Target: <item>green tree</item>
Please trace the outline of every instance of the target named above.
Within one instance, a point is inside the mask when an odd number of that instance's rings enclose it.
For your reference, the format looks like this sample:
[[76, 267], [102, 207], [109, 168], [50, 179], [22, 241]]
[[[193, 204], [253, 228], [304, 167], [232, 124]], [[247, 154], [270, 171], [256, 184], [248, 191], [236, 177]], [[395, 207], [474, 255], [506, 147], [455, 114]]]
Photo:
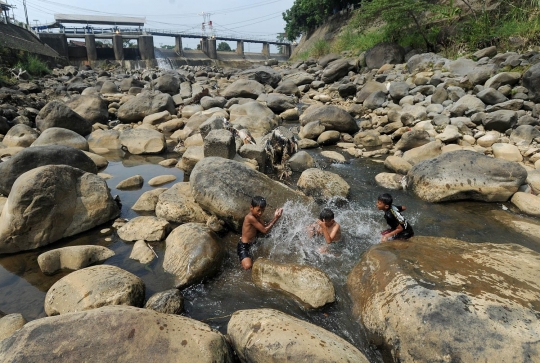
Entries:
[[123, 48], [135, 48], [137, 47], [137, 43], [130, 39], [123, 39]]
[[232, 51], [231, 47], [230, 46], [227, 42], [220, 42], [217, 47], [217, 51]]

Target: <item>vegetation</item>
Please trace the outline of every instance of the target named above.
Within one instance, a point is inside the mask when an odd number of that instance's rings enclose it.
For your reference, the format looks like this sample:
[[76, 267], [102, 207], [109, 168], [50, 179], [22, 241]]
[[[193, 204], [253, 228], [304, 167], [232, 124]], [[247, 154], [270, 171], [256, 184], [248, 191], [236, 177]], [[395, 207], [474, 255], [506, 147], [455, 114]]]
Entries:
[[170, 50], [175, 48], [175, 46], [173, 45], [168, 45], [160, 44], [160, 48], [163, 49], [168, 49]]
[[227, 42], [220, 42], [217, 47], [217, 51], [227, 51], [231, 52], [232, 50], [230, 46]]
[[43, 76], [51, 73], [51, 72], [46, 63], [42, 61], [36, 56], [31, 54], [28, 54], [16, 64], [14, 68], [19, 68], [24, 70], [30, 75], [36, 77]]

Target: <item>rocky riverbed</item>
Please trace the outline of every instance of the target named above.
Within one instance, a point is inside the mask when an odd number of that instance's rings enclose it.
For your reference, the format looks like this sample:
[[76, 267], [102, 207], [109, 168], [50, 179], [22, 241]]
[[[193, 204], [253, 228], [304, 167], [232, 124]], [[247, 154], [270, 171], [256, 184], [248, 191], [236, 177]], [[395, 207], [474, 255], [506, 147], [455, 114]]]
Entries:
[[[408, 53], [393, 45], [385, 44], [361, 57], [331, 55], [290, 64], [276, 64], [245, 70], [185, 66], [177, 70], [55, 69], [51, 76], [0, 89], [0, 261], [1, 309], [8, 314], [0, 319], [0, 354], [7, 361], [121, 361], [146, 360], [214, 362], [337, 361], [349, 362], [538, 361], [540, 287], [535, 276], [540, 267], [540, 82], [540, 54], [498, 53], [496, 48], [481, 49], [470, 58], [450, 60], [434, 54]], [[256, 261], [252, 272], [240, 271], [235, 251], [240, 226], [253, 195], [264, 195], [269, 203], [266, 216], [285, 204], [284, 218], [255, 250]], [[378, 244], [378, 231], [385, 228], [373, 205], [378, 193], [389, 191], [403, 204], [419, 238]], [[304, 232], [323, 206], [333, 207], [345, 237], [325, 255], [318, 252], [320, 241], [307, 239]], [[29, 284], [41, 291], [29, 293]]]

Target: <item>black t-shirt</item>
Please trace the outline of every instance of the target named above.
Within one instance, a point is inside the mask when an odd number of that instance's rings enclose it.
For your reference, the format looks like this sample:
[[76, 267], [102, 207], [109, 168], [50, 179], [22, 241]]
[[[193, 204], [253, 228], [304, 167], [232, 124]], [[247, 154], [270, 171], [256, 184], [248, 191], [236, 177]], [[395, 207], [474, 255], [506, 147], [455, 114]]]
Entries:
[[404, 211], [403, 210], [402, 206], [396, 206], [392, 205], [387, 211], [386, 209], [384, 216], [387, 223], [393, 231], [399, 226], [397, 225], [402, 225], [404, 232], [412, 232], [412, 227], [403, 216], [400, 212]]

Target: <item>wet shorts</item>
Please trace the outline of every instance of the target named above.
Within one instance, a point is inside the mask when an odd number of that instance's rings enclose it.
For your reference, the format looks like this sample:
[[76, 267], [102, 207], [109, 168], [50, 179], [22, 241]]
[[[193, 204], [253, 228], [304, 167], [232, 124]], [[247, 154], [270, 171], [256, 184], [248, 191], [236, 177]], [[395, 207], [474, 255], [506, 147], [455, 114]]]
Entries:
[[245, 243], [240, 240], [238, 243], [237, 248], [237, 253], [240, 261], [241, 261], [246, 258], [252, 258], [250, 251], [252, 244], [253, 243]]

